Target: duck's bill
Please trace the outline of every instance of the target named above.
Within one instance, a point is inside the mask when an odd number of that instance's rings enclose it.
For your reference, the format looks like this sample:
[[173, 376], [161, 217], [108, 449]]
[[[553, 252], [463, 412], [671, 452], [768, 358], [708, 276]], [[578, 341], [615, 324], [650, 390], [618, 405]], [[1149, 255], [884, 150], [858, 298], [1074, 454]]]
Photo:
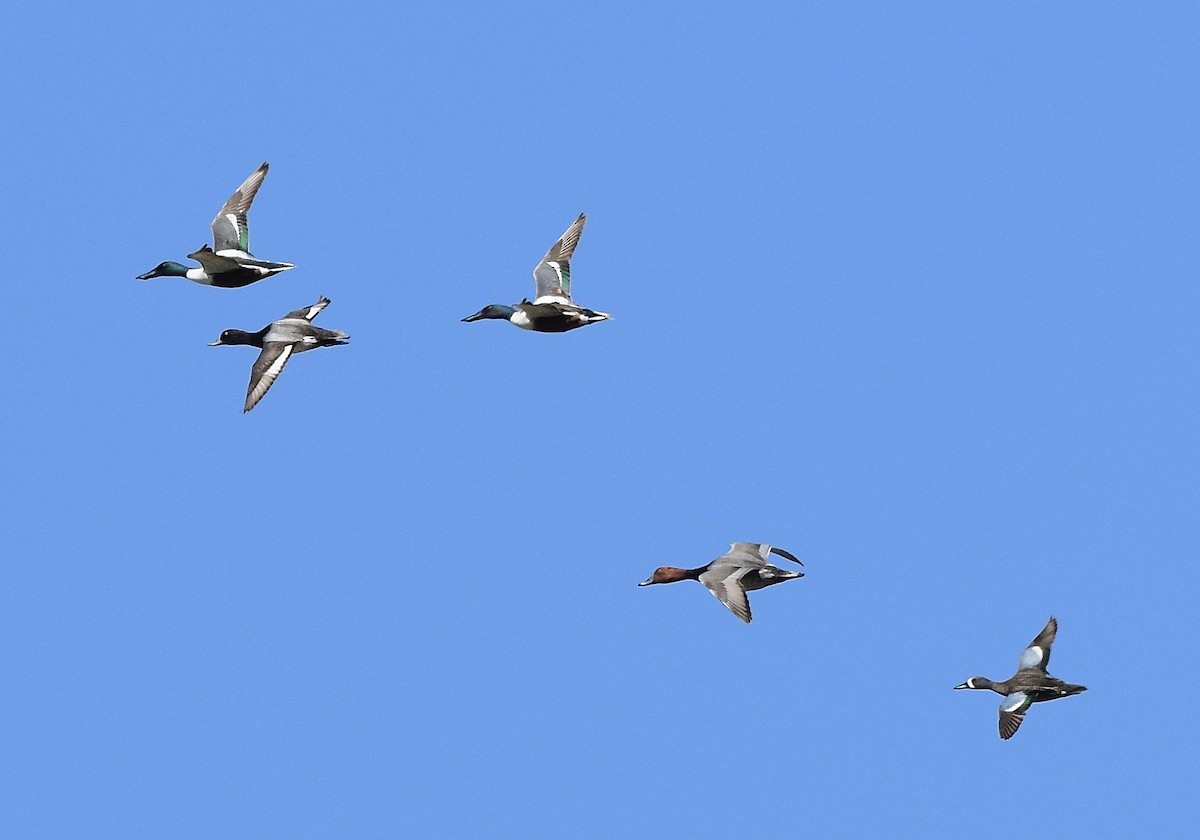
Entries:
[[482, 319], [483, 317], [484, 310], [480, 310], [480, 311], [471, 315], [460, 320], [463, 322], [473, 322]]
[[965, 682], [954, 687], [955, 690], [967, 689], [971, 687]]
[[223, 346], [223, 342], [219, 339], [215, 341], [208, 343], [207, 347], [208, 346], [212, 347], [217, 346]]
[[639, 587], [653, 584], [654, 582], [653, 576], [637, 584]]
[[145, 273], [137, 276], [136, 279], [144, 281], [147, 280], [152, 279], [161, 275], [157, 273], [157, 271], [153, 269]]

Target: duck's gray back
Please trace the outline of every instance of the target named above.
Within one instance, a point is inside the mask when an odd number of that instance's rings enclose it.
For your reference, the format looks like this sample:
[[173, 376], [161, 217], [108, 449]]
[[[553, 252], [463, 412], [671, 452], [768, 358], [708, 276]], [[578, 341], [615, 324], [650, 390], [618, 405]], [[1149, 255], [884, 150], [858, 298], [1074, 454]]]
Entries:
[[264, 339], [265, 342], [294, 343], [303, 340], [306, 336], [315, 337], [320, 331], [307, 321], [299, 318], [286, 318], [272, 323]]

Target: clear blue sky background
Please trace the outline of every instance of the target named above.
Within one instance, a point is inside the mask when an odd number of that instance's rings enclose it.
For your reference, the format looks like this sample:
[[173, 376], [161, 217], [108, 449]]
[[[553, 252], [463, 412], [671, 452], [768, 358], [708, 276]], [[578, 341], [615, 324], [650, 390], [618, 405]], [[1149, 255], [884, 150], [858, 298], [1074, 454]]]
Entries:
[[[6, 18], [0, 66], [5, 281], [0, 736], [4, 838], [437, 836], [760, 837], [1012, 836], [1014, 820], [1054, 837], [1180, 836], [1195, 829], [1198, 502], [1198, 10], [1193, 2], [1124, 8], [863, 4], [827, 11], [780, 4], [248, 4], [229, 8], [153, 3], [94, 8], [64, 3]], [[273, 167], [252, 211], [252, 250], [297, 269], [240, 291], [133, 277], [201, 245], [217, 207], [263, 159]], [[499, 322], [458, 323], [481, 306], [532, 294], [531, 267], [581, 210], [591, 216], [574, 261], [575, 297], [615, 318], [567, 335], [533, 335]], [[803, 557], [808, 577], [754, 595], [755, 624], [744, 627], [695, 584], [636, 589], [657, 564], [702, 565], [735, 540], [770, 541]], [[325, 293], [334, 301], [318, 322], [353, 334], [351, 345], [298, 357], [255, 412], [240, 413], [253, 350], [205, 347], [225, 327], [253, 330]], [[1052, 671], [1091, 690], [1035, 709], [1012, 742], [997, 739], [995, 695], [950, 690], [974, 673], [1003, 678], [1051, 613], [1061, 622]]]

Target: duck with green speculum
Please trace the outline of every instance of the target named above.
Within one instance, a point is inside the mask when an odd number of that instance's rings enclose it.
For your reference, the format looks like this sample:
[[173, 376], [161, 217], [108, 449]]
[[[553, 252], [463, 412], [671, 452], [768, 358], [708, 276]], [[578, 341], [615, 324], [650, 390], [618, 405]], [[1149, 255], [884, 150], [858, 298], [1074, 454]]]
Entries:
[[584, 308], [575, 303], [571, 296], [570, 260], [577, 245], [587, 218], [582, 212], [535, 268], [536, 297], [532, 302], [525, 299], [513, 305], [492, 304], [465, 318], [463, 323], [486, 319], [507, 320], [520, 328], [533, 331], [557, 333], [571, 330], [610, 318], [609, 314]]
[[292, 268], [294, 264], [257, 259], [249, 251], [248, 211], [270, 167], [265, 162], [246, 179], [227, 201], [212, 221], [213, 247], [206, 245], [187, 256], [201, 264], [199, 268], [185, 266], [175, 261], [165, 261], [136, 279], [143, 280], [166, 276], [182, 277], [200, 284], [226, 288], [239, 288]]
[[1067, 683], [1048, 674], [1047, 670], [1052, 645], [1057, 633], [1057, 620], [1051, 616], [1044, 628], [1020, 656], [1018, 670], [1012, 677], [1003, 681], [994, 681], [982, 676], [973, 677], [955, 687], [956, 690], [966, 689], [991, 690], [1006, 697], [999, 708], [999, 735], [1004, 740], [1012, 738], [1023, 721], [1028, 708], [1034, 703], [1054, 700], [1080, 693], [1086, 690], [1086, 686]]

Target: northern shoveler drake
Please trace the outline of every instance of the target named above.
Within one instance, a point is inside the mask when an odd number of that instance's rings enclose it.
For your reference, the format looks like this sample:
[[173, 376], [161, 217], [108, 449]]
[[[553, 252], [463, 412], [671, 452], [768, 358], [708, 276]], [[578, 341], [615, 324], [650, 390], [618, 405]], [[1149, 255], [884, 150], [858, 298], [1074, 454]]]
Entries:
[[290, 312], [255, 333], [234, 329], [225, 330], [210, 346], [233, 345], [249, 345], [262, 349], [253, 366], [243, 411], [249, 412], [270, 389], [292, 355], [316, 348], [346, 344], [350, 336], [342, 331], [322, 329], [310, 323], [331, 301], [322, 295], [315, 304]]
[[564, 332], [610, 318], [609, 314], [582, 308], [571, 299], [570, 259], [577, 245], [587, 218], [582, 212], [535, 268], [536, 297], [531, 303], [527, 298], [512, 306], [495, 304], [486, 306], [478, 312], [463, 319], [463, 323], [485, 319], [504, 319], [523, 329], [541, 332]]
[[265, 162], [246, 179], [227, 201], [212, 221], [214, 247], [205, 245], [187, 256], [201, 263], [201, 268], [190, 268], [173, 261], [165, 261], [136, 279], [144, 280], [165, 276], [182, 277], [201, 284], [227, 288], [242, 287], [294, 267], [291, 263], [261, 260], [249, 253], [248, 211], [268, 171], [269, 164]]
[[747, 624], [751, 622], [751, 609], [746, 593], [789, 580], [805, 576], [801, 572], [784, 570], [766, 562], [770, 554], [778, 555], [803, 566], [799, 559], [783, 549], [765, 544], [742, 542], [734, 542], [727, 553], [701, 567], [690, 569], [667, 566], [656, 569], [650, 578], [637, 585], [642, 586], [671, 583], [683, 580], [698, 580], [736, 616]]
[[1047, 670], [1052, 644], [1056, 638], [1057, 620], [1052, 616], [1043, 629], [1020, 656], [1017, 672], [1007, 680], [997, 682], [981, 676], [972, 677], [954, 689], [968, 689], [991, 690], [1006, 697], [999, 707], [999, 733], [1002, 740], [1010, 739], [1020, 726], [1031, 704], [1058, 699], [1086, 691], [1086, 686], [1067, 683], [1048, 674]]

